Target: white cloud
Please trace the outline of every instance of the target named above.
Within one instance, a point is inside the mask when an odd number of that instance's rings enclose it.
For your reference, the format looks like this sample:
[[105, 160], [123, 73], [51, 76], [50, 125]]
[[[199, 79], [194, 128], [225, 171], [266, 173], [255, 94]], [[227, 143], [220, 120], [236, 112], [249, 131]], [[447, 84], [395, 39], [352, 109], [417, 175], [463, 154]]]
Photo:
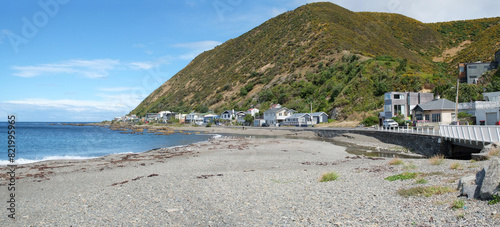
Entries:
[[132, 69], [139, 69], [146, 70], [150, 69], [154, 67], [154, 64], [149, 62], [131, 62], [133, 63], [129, 63], [129, 67]]
[[111, 71], [121, 64], [120, 63], [119, 60], [105, 59], [98, 59], [94, 60], [70, 60], [58, 63], [45, 64], [41, 64], [33, 66], [13, 66], [12, 69], [19, 71], [13, 74], [16, 76], [23, 77], [32, 77], [45, 75], [50, 74], [72, 74], [82, 76], [88, 78], [99, 78], [108, 76], [110, 71]]
[[198, 55], [205, 51], [206, 51], [210, 50], [223, 43], [216, 41], [198, 41], [200, 42], [181, 43], [173, 45], [173, 47], [180, 48], [190, 49], [190, 51], [185, 54], [181, 55], [180, 58], [186, 60], [191, 60], [195, 58]]
[[271, 15], [274, 17], [275, 17], [286, 12], [288, 10], [284, 9], [280, 8], [281, 9], [275, 8], [274, 7], [271, 11]]

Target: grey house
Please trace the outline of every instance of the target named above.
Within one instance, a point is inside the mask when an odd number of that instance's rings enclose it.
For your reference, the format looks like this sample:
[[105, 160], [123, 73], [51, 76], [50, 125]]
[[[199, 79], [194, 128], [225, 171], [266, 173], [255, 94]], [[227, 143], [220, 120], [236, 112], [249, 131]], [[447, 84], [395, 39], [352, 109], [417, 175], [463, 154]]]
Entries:
[[484, 62], [479, 62], [477, 63], [470, 63], [466, 64], [466, 69], [467, 83], [470, 84], [476, 84], [479, 78], [486, 72], [497, 68], [498, 64], [497, 62], [490, 62], [482, 63]]
[[431, 101], [435, 98], [433, 93], [427, 93], [405, 92], [389, 92], [384, 94], [384, 112], [380, 113], [380, 123], [385, 119], [389, 119], [393, 117], [398, 115], [402, 115], [405, 117], [409, 117], [413, 108], [419, 104], [423, 104]]
[[319, 124], [324, 122], [328, 122], [328, 114], [327, 114], [324, 112], [316, 112], [312, 114], [312, 124]]

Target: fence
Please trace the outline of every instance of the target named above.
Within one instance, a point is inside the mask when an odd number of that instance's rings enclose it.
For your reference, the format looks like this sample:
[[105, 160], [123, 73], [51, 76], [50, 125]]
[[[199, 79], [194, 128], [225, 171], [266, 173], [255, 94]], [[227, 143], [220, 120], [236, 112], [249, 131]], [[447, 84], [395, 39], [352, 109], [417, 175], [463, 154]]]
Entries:
[[416, 127], [418, 128], [410, 127], [393, 127], [387, 128], [379, 127], [378, 130], [381, 131], [385, 131], [397, 133], [419, 134], [438, 136], [440, 132], [433, 127]]
[[461, 142], [461, 141], [479, 144], [480, 142], [484, 144], [489, 143], [500, 142], [500, 126], [476, 126], [478, 125], [471, 126], [449, 125], [441, 125], [439, 129], [439, 134], [446, 139]]
[[439, 125], [439, 129], [437, 130], [434, 128], [411, 128], [401, 127], [385, 128], [379, 127], [378, 131], [385, 131], [397, 133], [421, 134], [435, 136], [440, 136], [446, 139], [465, 143], [468, 142], [471, 144], [474, 142], [477, 144], [481, 143], [485, 144], [490, 143], [500, 142], [500, 126], [483, 126], [473, 125], [469, 126], [465, 125]]

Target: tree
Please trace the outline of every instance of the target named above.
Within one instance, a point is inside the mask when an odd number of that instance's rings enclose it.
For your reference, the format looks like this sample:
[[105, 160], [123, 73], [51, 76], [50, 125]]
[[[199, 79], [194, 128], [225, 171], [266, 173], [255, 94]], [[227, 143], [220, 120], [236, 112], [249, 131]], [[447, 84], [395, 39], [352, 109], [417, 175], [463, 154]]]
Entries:
[[254, 118], [251, 114], [246, 114], [244, 118], [245, 122], [252, 124], [251, 123], [253, 122]]

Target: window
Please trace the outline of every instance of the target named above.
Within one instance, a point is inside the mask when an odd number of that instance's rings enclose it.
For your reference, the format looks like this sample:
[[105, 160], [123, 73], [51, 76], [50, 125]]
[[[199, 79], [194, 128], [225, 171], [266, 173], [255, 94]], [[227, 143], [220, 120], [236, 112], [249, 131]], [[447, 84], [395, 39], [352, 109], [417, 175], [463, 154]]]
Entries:
[[385, 105], [384, 108], [384, 112], [391, 112], [392, 111], [391, 106], [392, 105]]
[[390, 100], [391, 98], [390, 99], [390, 94], [388, 93], [384, 95], [384, 99], [386, 100]]
[[405, 112], [405, 106], [403, 105], [394, 105], [394, 114], [397, 115], [406, 115]]
[[426, 113], [425, 118], [424, 120], [428, 120], [426, 121], [430, 120], [430, 116], [431, 115], [427, 114]]
[[441, 114], [432, 114], [432, 122], [441, 122]]
[[394, 94], [394, 99], [404, 99], [404, 95], [398, 94]]
[[468, 66], [469, 69], [477, 69], [477, 66]]

